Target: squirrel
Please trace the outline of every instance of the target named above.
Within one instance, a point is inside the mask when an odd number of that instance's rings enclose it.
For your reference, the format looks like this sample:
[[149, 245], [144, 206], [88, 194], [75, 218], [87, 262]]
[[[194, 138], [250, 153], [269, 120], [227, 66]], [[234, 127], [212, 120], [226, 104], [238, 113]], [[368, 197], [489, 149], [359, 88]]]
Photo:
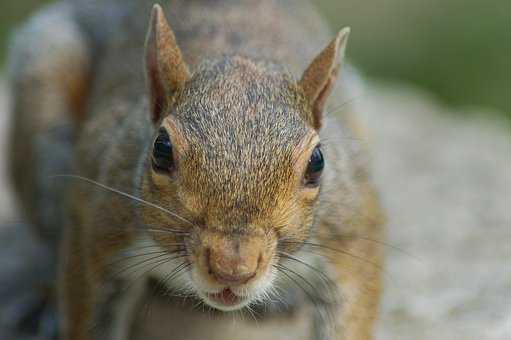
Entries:
[[[351, 111], [338, 116], [327, 111], [327, 103], [344, 95], [334, 84], [347, 70], [343, 60], [350, 29], [344, 28], [333, 38], [318, 12], [306, 1], [247, 0], [243, 1], [162, 1], [162, 6], [147, 1], [91, 0], [56, 3], [41, 11], [16, 33], [11, 50], [10, 78], [13, 96], [10, 165], [14, 185], [21, 207], [43, 242], [53, 245], [59, 260], [57, 281], [61, 339], [90, 340], [98, 337], [102, 316], [110, 315], [104, 331], [110, 339], [127, 339], [150, 281], [184, 298], [181, 305], [200, 303], [222, 314], [255, 309], [269, 320], [288, 311], [305, 311], [311, 339], [371, 340], [380, 300], [384, 216], [370, 176], [365, 138]], [[110, 297], [118, 296], [114, 309]], [[273, 338], [280, 339], [277, 326]]]

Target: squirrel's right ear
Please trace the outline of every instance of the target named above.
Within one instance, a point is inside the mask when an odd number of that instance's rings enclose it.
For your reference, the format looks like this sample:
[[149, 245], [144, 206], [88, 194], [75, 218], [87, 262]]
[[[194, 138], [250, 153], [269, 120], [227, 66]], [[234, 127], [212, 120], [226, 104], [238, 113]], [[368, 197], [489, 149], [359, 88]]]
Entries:
[[299, 83], [303, 90], [306, 97], [311, 105], [312, 115], [310, 119], [312, 126], [318, 131], [321, 127], [323, 122], [324, 110], [327, 99], [335, 84], [339, 71], [350, 31], [350, 28], [344, 28], [339, 32], [334, 40], [313, 60], [304, 73]]
[[169, 100], [174, 92], [182, 87], [189, 78], [190, 74], [187, 66], [183, 59], [181, 51], [177, 45], [175, 36], [166, 19], [163, 11], [160, 5], [156, 4], [153, 7], [145, 44], [145, 62], [146, 74], [149, 90], [151, 116], [151, 120], [155, 123], [159, 121], [167, 106]]

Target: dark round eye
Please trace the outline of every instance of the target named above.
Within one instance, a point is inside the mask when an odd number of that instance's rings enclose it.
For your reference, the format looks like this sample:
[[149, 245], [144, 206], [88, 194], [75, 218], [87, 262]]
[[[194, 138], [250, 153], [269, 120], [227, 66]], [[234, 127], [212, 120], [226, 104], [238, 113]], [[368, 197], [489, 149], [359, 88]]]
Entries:
[[168, 134], [165, 129], [160, 129], [157, 137], [153, 144], [152, 161], [152, 165], [154, 170], [158, 172], [171, 172], [174, 168], [174, 162], [172, 149], [172, 145]]
[[324, 167], [324, 158], [319, 146], [317, 146], [313, 151], [311, 156], [309, 160], [305, 175], [305, 185], [313, 187], [319, 185], [319, 181]]

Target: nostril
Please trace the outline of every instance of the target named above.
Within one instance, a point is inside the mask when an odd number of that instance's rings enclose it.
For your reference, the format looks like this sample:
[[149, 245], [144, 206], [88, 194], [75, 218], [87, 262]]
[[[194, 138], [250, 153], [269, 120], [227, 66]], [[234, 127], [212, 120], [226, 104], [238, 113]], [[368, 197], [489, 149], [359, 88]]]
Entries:
[[250, 261], [250, 258], [244, 258], [237, 256], [229, 256], [229, 254], [225, 252], [219, 252], [215, 251], [210, 248], [206, 248], [204, 254], [208, 274], [221, 284], [232, 285], [237, 285], [244, 284], [256, 276], [261, 260], [261, 255], [259, 255], [257, 259]]

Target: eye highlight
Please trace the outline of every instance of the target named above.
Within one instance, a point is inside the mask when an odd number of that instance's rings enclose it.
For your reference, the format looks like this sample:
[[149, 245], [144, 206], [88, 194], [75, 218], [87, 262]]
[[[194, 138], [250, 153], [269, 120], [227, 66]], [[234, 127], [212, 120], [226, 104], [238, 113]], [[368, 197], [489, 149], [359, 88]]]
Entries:
[[323, 171], [325, 162], [324, 163], [324, 158], [319, 145], [318, 144], [313, 151], [309, 160], [307, 168], [305, 173], [304, 180], [305, 185], [309, 187], [315, 187], [319, 185], [321, 175]]
[[165, 173], [170, 173], [175, 167], [174, 158], [173, 160], [172, 144], [169, 135], [165, 129], [161, 128], [158, 133], [158, 135], [154, 142], [153, 146], [152, 157], [152, 164], [153, 168], [156, 172]]

